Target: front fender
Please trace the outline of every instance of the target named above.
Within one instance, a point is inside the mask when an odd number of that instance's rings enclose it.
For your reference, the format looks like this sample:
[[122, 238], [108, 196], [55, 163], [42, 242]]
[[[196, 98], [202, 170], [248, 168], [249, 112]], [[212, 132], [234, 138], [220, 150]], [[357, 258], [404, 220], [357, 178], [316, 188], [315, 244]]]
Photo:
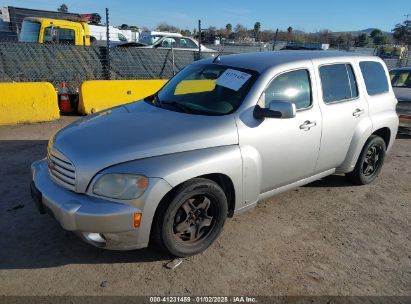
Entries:
[[142, 159], [119, 164], [104, 170], [104, 173], [122, 173], [139, 174], [144, 175], [150, 178], [160, 178], [166, 181], [172, 188], [186, 181], [199, 176], [210, 174], [223, 174], [230, 178], [234, 187], [235, 195], [235, 209], [241, 208], [243, 200], [242, 181], [242, 160], [240, 150], [237, 145], [231, 145], [227, 146], [223, 146], [182, 152]]

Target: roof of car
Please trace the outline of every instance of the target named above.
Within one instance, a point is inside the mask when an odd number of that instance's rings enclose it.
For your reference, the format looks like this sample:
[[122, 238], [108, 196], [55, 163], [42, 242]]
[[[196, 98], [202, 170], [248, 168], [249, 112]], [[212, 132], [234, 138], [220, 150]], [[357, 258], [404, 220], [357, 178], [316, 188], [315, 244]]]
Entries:
[[[318, 59], [325, 58], [338, 60], [344, 57], [353, 57], [372, 58], [376, 59], [376, 56], [369, 56], [361, 54], [338, 51], [311, 51], [300, 50], [296, 51], [288, 50], [282, 51], [258, 52], [227, 55], [221, 55], [218, 62], [221, 64], [231, 66], [247, 69], [254, 70], [260, 73], [269, 68], [276, 65], [299, 61]], [[211, 62], [216, 58], [212, 58], [205, 61]]]

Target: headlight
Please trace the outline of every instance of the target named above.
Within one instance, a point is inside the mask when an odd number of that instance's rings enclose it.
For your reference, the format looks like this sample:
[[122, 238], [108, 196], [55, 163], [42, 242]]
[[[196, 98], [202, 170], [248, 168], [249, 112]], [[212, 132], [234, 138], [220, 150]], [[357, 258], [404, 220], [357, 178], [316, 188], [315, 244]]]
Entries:
[[148, 186], [148, 178], [144, 176], [139, 175], [125, 174], [105, 174], [99, 178], [93, 187], [93, 193], [100, 196], [117, 199], [125, 199], [123, 200], [135, 199], [141, 196], [144, 192]]

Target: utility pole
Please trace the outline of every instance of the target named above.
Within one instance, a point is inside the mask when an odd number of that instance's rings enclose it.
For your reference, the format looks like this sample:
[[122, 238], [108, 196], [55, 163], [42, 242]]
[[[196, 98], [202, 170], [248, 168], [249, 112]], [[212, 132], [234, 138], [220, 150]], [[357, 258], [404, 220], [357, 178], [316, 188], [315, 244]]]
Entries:
[[198, 20], [198, 41], [199, 45], [198, 48], [199, 55], [199, 59], [201, 59], [201, 51], [202, 35], [202, 31], [207, 29], [202, 29], [201, 26], [201, 20]]
[[199, 58], [201, 55], [201, 36], [202, 32], [201, 25], [201, 20], [198, 20], [198, 30], [199, 36], [198, 40], [199, 44], [199, 50], [198, 48], [199, 54]]
[[275, 36], [273, 43], [272, 50], [275, 51], [275, 48], [278, 36], [279, 29], [277, 27], [276, 31]]
[[109, 23], [109, 12], [108, 8], [105, 9], [106, 15], [106, 43], [107, 41], [106, 48], [106, 54], [107, 78], [109, 80], [111, 79], [111, 75], [110, 60], [110, 42]]

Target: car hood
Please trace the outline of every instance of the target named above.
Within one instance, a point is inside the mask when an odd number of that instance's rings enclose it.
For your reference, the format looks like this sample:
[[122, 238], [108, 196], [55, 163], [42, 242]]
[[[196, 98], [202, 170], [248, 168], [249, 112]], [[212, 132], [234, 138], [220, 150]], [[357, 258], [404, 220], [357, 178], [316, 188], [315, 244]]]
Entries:
[[76, 169], [76, 192], [84, 192], [92, 177], [103, 169], [119, 163], [150, 157], [205, 148], [238, 144], [238, 135], [234, 115], [214, 116], [195, 115], [191, 114], [176, 112], [156, 107], [145, 102], [141, 101], [99, 112], [81, 119], [64, 128], [56, 134], [52, 140], [53, 148], [59, 151], [73, 163]]

